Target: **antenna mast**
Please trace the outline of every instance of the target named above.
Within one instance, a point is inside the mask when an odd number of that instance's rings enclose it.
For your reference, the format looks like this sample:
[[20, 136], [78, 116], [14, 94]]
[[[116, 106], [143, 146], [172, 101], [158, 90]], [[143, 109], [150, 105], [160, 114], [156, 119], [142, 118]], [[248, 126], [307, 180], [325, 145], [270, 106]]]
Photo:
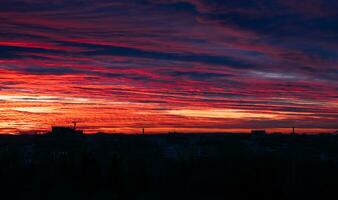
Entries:
[[76, 130], [77, 121], [73, 121], [72, 123], [74, 124], [73, 129]]

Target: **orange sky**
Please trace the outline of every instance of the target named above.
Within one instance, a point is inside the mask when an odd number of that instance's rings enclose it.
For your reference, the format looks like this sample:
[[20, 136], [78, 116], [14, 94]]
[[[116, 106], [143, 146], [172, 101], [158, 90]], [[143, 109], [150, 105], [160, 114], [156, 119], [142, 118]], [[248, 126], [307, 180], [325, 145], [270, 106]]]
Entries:
[[[251, 129], [266, 129], [270, 132], [278, 131], [289, 132], [291, 127], [296, 127], [299, 132], [333, 132], [338, 129], [338, 45], [336, 41], [338, 18], [332, 17], [337, 10], [334, 6], [312, 2], [313, 6], [287, 1], [262, 2], [252, 1], [249, 5], [225, 1], [176, 0], [172, 1], [118, 1], [92, 0], [80, 1], [2, 0], [0, 6], [0, 133], [14, 133], [49, 130], [51, 125], [69, 125], [75, 120], [88, 134], [99, 131], [135, 133], [145, 126], [148, 133], [175, 131], [186, 132], [214, 132], [247, 131]], [[313, 12], [314, 7], [320, 9]]]

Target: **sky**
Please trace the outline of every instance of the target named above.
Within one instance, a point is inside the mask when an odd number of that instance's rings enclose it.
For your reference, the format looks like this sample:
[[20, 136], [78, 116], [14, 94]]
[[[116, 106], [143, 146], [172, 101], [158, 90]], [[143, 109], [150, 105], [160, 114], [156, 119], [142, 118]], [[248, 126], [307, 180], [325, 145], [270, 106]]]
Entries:
[[25, 133], [48, 130], [52, 125], [70, 125], [73, 120], [88, 133], [103, 132], [139, 133], [143, 127], [147, 133], [162, 133], [170, 131], [189, 132], [238, 132], [254, 129], [266, 129], [270, 131], [291, 132], [291, 126], [302, 132], [314, 132], [333, 131], [338, 129], [338, 1], [334, 0], [255, 0], [84, 0], [0, 0], [0, 133]]

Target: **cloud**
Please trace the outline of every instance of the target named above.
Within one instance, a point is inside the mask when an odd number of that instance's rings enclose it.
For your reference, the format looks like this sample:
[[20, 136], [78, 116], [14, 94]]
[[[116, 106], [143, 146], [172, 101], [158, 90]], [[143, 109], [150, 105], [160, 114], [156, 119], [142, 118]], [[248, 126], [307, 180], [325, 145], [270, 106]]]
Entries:
[[[85, 121], [84, 127], [91, 131], [119, 129], [131, 131], [143, 126], [163, 131], [173, 127], [196, 131], [196, 128], [224, 130], [235, 128], [248, 128], [255, 127], [270, 128], [274, 127], [285, 128], [295, 123], [304, 128], [336, 128], [338, 106], [336, 102], [338, 89], [337, 82], [338, 54], [337, 35], [338, 31], [337, 2], [327, 0], [299, 2], [294, 1], [214, 0], [134, 0], [128, 1], [84, 0], [3, 0], [0, 4], [0, 100], [1, 111], [0, 129], [5, 131], [22, 129], [27, 130], [47, 129], [50, 123], [66, 124], [71, 117]], [[25, 112], [14, 108], [22, 108], [32, 112]], [[43, 112], [35, 112], [37, 108], [43, 108]], [[245, 115], [251, 116], [249, 120]]]

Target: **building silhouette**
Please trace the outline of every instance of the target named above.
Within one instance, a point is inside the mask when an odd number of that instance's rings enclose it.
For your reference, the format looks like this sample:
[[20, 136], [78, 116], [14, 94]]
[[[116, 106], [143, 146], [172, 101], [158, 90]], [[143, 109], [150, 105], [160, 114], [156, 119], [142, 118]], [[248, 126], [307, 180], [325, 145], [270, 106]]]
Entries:
[[251, 133], [253, 136], [263, 136], [267, 134], [266, 131], [267, 130], [252, 130]]
[[74, 127], [56, 126], [53, 126], [52, 128], [52, 132], [51, 130], [50, 135], [57, 136], [61, 136], [65, 137], [70, 136], [76, 136], [83, 135], [83, 130], [76, 130], [76, 129], [75, 125]]

